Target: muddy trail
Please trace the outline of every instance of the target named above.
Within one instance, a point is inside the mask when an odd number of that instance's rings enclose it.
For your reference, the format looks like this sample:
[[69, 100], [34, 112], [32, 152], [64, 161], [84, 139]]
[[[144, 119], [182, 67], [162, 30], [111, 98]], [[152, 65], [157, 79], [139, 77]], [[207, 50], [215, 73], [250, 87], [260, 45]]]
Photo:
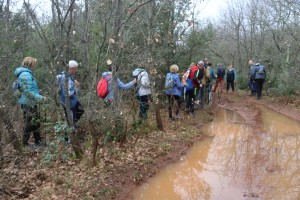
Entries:
[[300, 134], [299, 101], [289, 101], [293, 105], [283, 104], [279, 104], [284, 100], [279, 98], [278, 104], [273, 102], [271, 98], [266, 98], [263, 100], [256, 100], [254, 97], [242, 95], [225, 95], [216, 105], [214, 121], [201, 126], [203, 137], [198, 141], [188, 150], [187, 154], [183, 156], [175, 163], [171, 164], [159, 171], [159, 173], [131, 192], [126, 199], [139, 200], [164, 199], [172, 199], [176, 200], [187, 199], [220, 199], [224, 200], [245, 199], [294, 199], [296, 200], [300, 198], [300, 187], [299, 182], [300, 178], [299, 163]]
[[[244, 186], [228, 193], [237, 193], [238, 197], [233, 199], [276, 199], [266, 195], [272, 194], [277, 195], [291, 193], [292, 196], [283, 196], [277, 199], [299, 199], [299, 166], [293, 163], [299, 163], [299, 134], [288, 127], [298, 126], [280, 117], [276, 118], [277, 121], [283, 121], [284, 126], [274, 127], [284, 133], [277, 137], [271, 137], [264, 131], [266, 127], [274, 126], [274, 124], [268, 124], [268, 118], [274, 118], [274, 114], [268, 114], [275, 111], [294, 120], [296, 124], [300, 124], [300, 99], [295, 97], [272, 98], [265, 96], [259, 101], [243, 92], [233, 95], [225, 95], [210, 108], [204, 111], [198, 110], [194, 118], [183, 114], [181, 120], [168, 121], [166, 112], [162, 110], [165, 132], [158, 131], [151, 126], [141, 127], [139, 134], [131, 136], [121, 149], [117, 143], [110, 144], [109, 148], [101, 143], [97, 158], [98, 162], [96, 167], [91, 167], [91, 146], [86, 148], [85, 157], [82, 161], [69, 160], [65, 162], [57, 161], [53, 163], [43, 164], [44, 150], [28, 151], [21, 155], [16, 153], [10, 146], [4, 149], [5, 155], [4, 162], [0, 177], [0, 199], [98, 199], [108, 200], [112, 199], [125, 200], [133, 199], [132, 193], [167, 166], [181, 160], [193, 146], [195, 143], [203, 141], [206, 146], [212, 146], [211, 134], [220, 141], [225, 142], [229, 139], [203, 129], [217, 118], [226, 116], [230, 118], [231, 123], [230, 127], [234, 130], [252, 129], [246, 135], [236, 142], [241, 149], [237, 148], [235, 152], [247, 155], [244, 146], [246, 141], [252, 142], [248, 149], [256, 153], [233, 162], [229, 162], [226, 170], [235, 169], [235, 173], [230, 172], [230, 176], [236, 176]], [[224, 148], [218, 154], [224, 153], [224, 157], [232, 156], [232, 150]], [[218, 130], [224, 130], [228, 127], [221, 124], [215, 125]], [[189, 197], [180, 199], [221, 199], [219, 198], [195, 198]], [[258, 169], [253, 171], [246, 167], [251, 164]], [[282, 184], [276, 185], [278, 179], [282, 180]], [[71, 152], [70, 147], [63, 150]], [[237, 128], [237, 124], [243, 126], [243, 128]], [[200, 150], [206, 153], [208, 148]], [[271, 176], [275, 179], [262, 178]], [[242, 167], [234, 168], [237, 164]], [[214, 173], [208, 177], [215, 177]], [[188, 181], [186, 185], [193, 183]], [[286, 168], [291, 169], [286, 172]], [[212, 163], [217, 160], [211, 160]], [[263, 188], [264, 194], [260, 188]]]

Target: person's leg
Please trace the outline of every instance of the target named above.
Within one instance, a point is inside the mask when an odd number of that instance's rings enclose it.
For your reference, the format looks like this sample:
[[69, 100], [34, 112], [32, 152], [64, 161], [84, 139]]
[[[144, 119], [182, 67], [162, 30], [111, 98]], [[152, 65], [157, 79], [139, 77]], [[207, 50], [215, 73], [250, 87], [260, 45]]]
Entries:
[[140, 118], [145, 119], [147, 119], [147, 112], [149, 108], [149, 100], [148, 95], [142, 95], [144, 96], [139, 96], [140, 104], [140, 115], [139, 113]]
[[255, 81], [256, 87], [257, 99], [259, 99], [261, 95], [261, 83], [260, 79], [256, 79]]
[[179, 96], [175, 96], [176, 104], [177, 102], [176, 108], [176, 112], [175, 113], [177, 117], [179, 117], [179, 113], [182, 101], [182, 98]]
[[201, 102], [201, 108], [204, 109], [205, 109], [205, 87], [204, 85], [201, 89], [200, 87]]
[[231, 81], [232, 92], [234, 93], [234, 88], [235, 90], [234, 84], [234, 80]]
[[214, 92], [216, 92], [216, 90], [220, 81], [220, 79], [218, 77], [217, 79], [214, 86], [213, 91]]
[[220, 91], [221, 89], [220, 93], [222, 94], [223, 93], [224, 83], [224, 79], [220, 79]]
[[23, 145], [28, 145], [28, 143], [30, 136], [30, 135], [32, 131], [35, 139], [35, 143], [37, 144], [40, 143], [41, 139], [40, 132], [39, 134], [40, 123], [40, 119], [38, 111], [37, 106], [31, 107], [24, 105], [22, 105], [23, 112], [23, 116], [25, 121], [25, 125], [23, 139]]
[[230, 85], [230, 81], [228, 79], [226, 82], [226, 92], [228, 93]]
[[171, 95], [167, 95], [168, 101], [168, 106], [169, 118], [172, 118], [172, 111], [173, 103], [173, 99]]

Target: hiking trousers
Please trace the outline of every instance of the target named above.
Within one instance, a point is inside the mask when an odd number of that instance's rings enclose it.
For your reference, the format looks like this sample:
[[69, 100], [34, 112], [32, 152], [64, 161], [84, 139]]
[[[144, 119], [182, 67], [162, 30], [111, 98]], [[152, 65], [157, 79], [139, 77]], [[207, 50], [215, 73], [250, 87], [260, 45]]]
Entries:
[[233, 93], [234, 91], [234, 80], [227, 80], [227, 92], [229, 91], [230, 85]]
[[224, 78], [217, 78], [213, 91], [214, 92], [216, 92], [216, 90], [219, 84], [220, 84], [220, 93], [223, 93], [224, 82]]
[[139, 99], [140, 108], [139, 117], [143, 119], [147, 119], [147, 112], [149, 109], [149, 95], [143, 95], [141, 96], [137, 96], [138, 101]]
[[266, 79], [255, 79], [255, 83], [256, 87], [257, 98], [260, 98], [262, 94], [263, 85], [265, 80]]
[[182, 102], [182, 98], [180, 96], [176, 95], [167, 95], [168, 99], [168, 104], [169, 118], [173, 118], [173, 114], [172, 116], [174, 105], [175, 107], [175, 115], [179, 116], [177, 115], [179, 115], [179, 110]]
[[30, 106], [22, 104], [21, 107], [21, 108], [23, 111], [23, 117], [25, 122], [25, 126], [23, 134], [23, 139], [22, 141], [23, 145], [28, 145], [28, 142], [30, 138], [30, 134], [33, 133], [35, 144], [39, 144], [41, 141], [40, 130], [39, 132], [40, 124], [40, 114], [39, 114], [37, 105], [33, 106]]

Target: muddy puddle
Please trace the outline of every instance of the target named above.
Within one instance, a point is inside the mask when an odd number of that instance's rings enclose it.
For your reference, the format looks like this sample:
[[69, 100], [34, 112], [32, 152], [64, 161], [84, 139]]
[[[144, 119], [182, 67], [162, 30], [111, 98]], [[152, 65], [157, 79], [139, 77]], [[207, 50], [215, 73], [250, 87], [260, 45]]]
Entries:
[[300, 200], [300, 123], [278, 113], [261, 107], [261, 119], [263, 123], [263, 127], [259, 130], [254, 130], [243, 122], [246, 121], [236, 113], [225, 109], [218, 112], [213, 122], [207, 125], [202, 128], [206, 136], [189, 150], [185, 156], [181, 158], [179, 162], [169, 165], [163, 169], [155, 176], [132, 192], [132, 196], [128, 199], [141, 200], [230, 200], [257, 199], [283, 200], [281, 199]]

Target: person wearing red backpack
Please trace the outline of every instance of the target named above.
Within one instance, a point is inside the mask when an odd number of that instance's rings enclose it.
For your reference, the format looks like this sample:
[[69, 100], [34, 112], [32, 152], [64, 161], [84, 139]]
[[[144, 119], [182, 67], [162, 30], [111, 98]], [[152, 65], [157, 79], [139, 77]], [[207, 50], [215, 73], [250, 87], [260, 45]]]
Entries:
[[[103, 73], [101, 79], [103, 78], [107, 80], [108, 84], [107, 93], [104, 98], [107, 105], [109, 106], [113, 100], [113, 87], [114, 89], [112, 82], [113, 84], [112, 78], [113, 80], [112, 73], [112, 63], [109, 59], [107, 62], [108, 67], [108, 71]], [[117, 82], [119, 89], [124, 90], [132, 89], [136, 83], [137, 81], [135, 78], [131, 81], [127, 83], [123, 83], [119, 78], [117, 78]]]
[[203, 75], [203, 70], [200, 70], [199, 65], [194, 65], [193, 63], [189, 66], [191, 66], [183, 76], [182, 79], [183, 84], [192, 89], [188, 90], [186, 90], [186, 101], [185, 112], [189, 113], [194, 114], [194, 102], [198, 92], [198, 90], [201, 86], [202, 87], [201, 79]]

